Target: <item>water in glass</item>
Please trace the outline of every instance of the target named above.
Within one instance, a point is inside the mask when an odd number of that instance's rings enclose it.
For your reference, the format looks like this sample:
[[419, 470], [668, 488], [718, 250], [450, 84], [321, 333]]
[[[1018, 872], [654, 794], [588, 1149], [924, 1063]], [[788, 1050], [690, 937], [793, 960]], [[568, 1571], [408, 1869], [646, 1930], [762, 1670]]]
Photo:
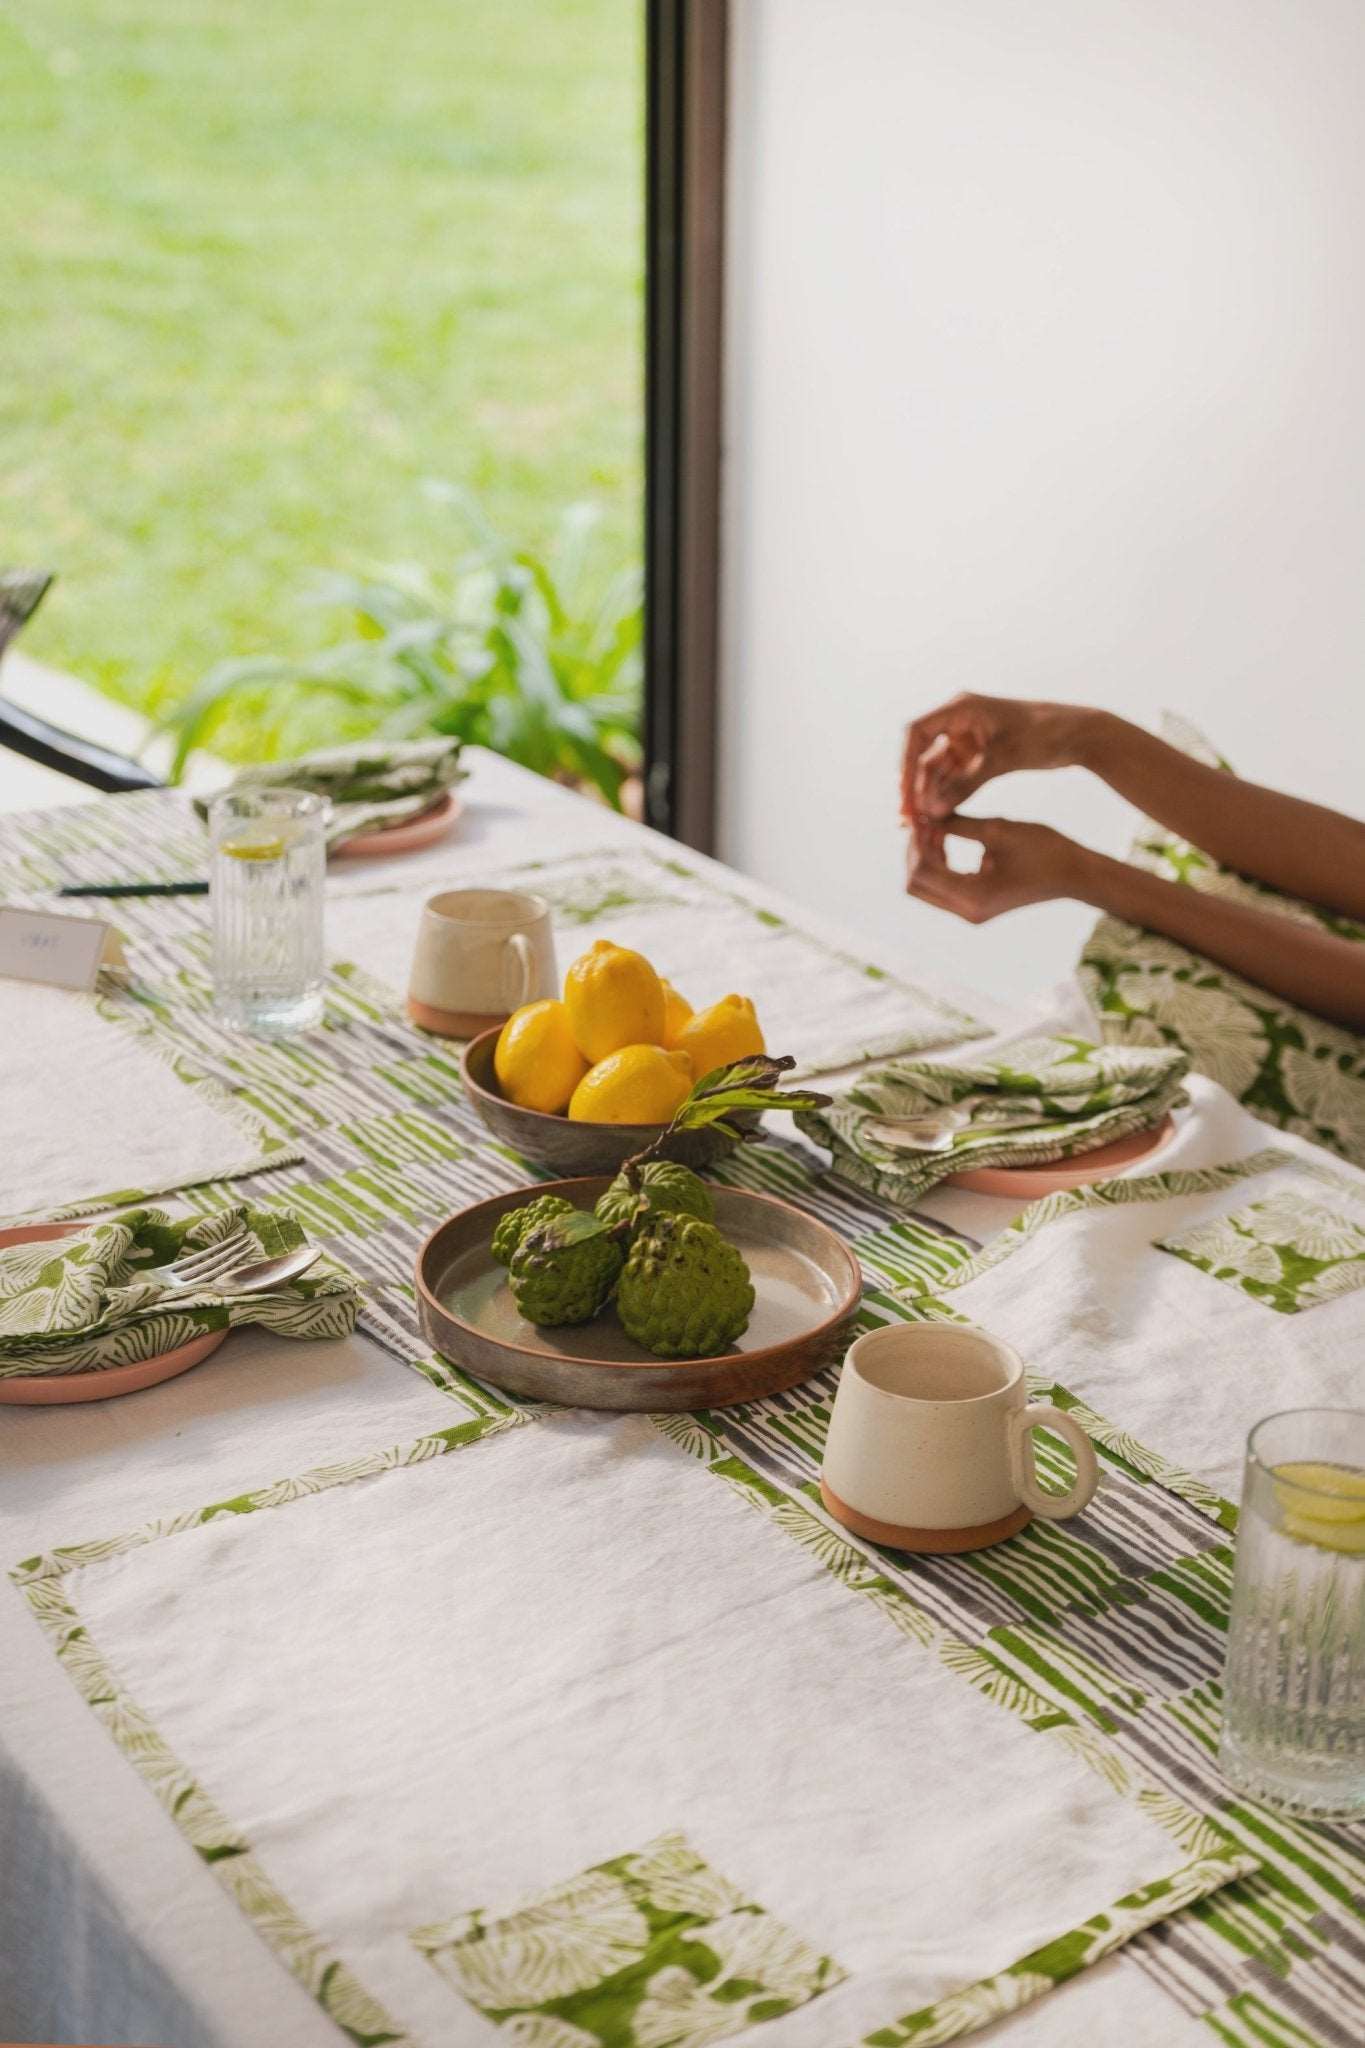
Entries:
[[313, 794], [281, 788], [225, 792], [212, 803], [210, 814], [214, 1003], [218, 1015], [231, 1024], [256, 1033], [275, 1035], [302, 1030], [321, 1019], [324, 967], [323, 924], [326, 800]]
[[1237, 1787], [1287, 1812], [1311, 1818], [1353, 1818], [1365, 1815], [1365, 1411], [1297, 1410], [1269, 1417], [1249, 1437], [1237, 1545], [1225, 1681], [1220, 1764]]

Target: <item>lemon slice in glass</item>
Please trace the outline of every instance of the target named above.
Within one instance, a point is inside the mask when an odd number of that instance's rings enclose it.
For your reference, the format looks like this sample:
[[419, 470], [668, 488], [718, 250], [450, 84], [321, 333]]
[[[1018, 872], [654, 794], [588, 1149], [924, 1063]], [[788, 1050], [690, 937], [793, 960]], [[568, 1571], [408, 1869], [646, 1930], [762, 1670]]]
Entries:
[[251, 862], [274, 861], [285, 853], [285, 842], [282, 836], [252, 836], [243, 834], [220, 842], [220, 851], [236, 859]]
[[1275, 1494], [1282, 1513], [1284, 1533], [1317, 1547], [1346, 1554], [1365, 1555], [1365, 1470], [1323, 1462], [1294, 1462], [1274, 1467]]

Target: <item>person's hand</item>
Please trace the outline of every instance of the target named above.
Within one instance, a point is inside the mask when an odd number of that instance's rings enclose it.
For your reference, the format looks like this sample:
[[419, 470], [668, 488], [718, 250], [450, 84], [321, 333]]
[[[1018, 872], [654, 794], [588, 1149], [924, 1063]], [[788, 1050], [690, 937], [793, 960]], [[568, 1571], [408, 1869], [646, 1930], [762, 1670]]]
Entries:
[[[1090, 855], [1078, 843], [1048, 827], [1018, 820], [953, 817], [941, 822], [913, 822], [909, 839], [906, 892], [977, 925], [1006, 911], [1034, 903], [1081, 895]], [[945, 838], [968, 838], [982, 845], [981, 864], [975, 873], [958, 873], [947, 866]]]
[[1097, 715], [1080, 706], [965, 694], [912, 721], [906, 732], [902, 759], [901, 808], [903, 819], [947, 819], [982, 785], [997, 776], [1018, 769], [1049, 769], [1076, 763], [1083, 755], [1083, 733]]

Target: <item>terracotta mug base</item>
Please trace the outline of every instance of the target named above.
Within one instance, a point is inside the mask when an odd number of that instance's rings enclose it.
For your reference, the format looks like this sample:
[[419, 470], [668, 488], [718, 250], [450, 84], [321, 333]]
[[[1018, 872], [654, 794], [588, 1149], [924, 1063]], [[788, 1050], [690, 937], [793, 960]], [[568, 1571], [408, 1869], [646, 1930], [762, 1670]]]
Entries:
[[423, 1030], [440, 1036], [466, 1040], [506, 1023], [508, 1013], [486, 1014], [446, 1010], [426, 1004], [409, 995], [406, 1006], [409, 1018]]
[[866, 1539], [887, 1547], [925, 1554], [960, 1554], [988, 1548], [1018, 1534], [1032, 1519], [1030, 1509], [1022, 1504], [1008, 1515], [994, 1522], [956, 1529], [919, 1528], [886, 1523], [865, 1515], [843, 1502], [829, 1487], [822, 1475], [820, 1483], [821, 1499], [831, 1515], [843, 1525]]

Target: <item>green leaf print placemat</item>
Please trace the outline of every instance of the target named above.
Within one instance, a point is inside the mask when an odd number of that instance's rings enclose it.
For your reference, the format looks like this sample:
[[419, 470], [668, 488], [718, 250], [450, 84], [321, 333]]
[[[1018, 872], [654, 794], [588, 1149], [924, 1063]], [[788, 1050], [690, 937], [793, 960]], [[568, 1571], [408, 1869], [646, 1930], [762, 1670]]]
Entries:
[[636, 2048], [734, 2038], [784, 2048], [950, 2039], [1037, 1996], [1123, 1941], [1252, 1867], [1245, 1848], [1065, 1719], [1020, 1711], [1018, 1687], [997, 1696], [955, 1666], [963, 1650], [814, 1515], [706, 1435], [694, 1456], [648, 1420], [547, 1412], [519, 1423], [491, 1418], [122, 1537], [26, 1559], [15, 1579], [91, 1707], [266, 1940], [349, 2033], [438, 2047], [474, 2004], [513, 2042]]

